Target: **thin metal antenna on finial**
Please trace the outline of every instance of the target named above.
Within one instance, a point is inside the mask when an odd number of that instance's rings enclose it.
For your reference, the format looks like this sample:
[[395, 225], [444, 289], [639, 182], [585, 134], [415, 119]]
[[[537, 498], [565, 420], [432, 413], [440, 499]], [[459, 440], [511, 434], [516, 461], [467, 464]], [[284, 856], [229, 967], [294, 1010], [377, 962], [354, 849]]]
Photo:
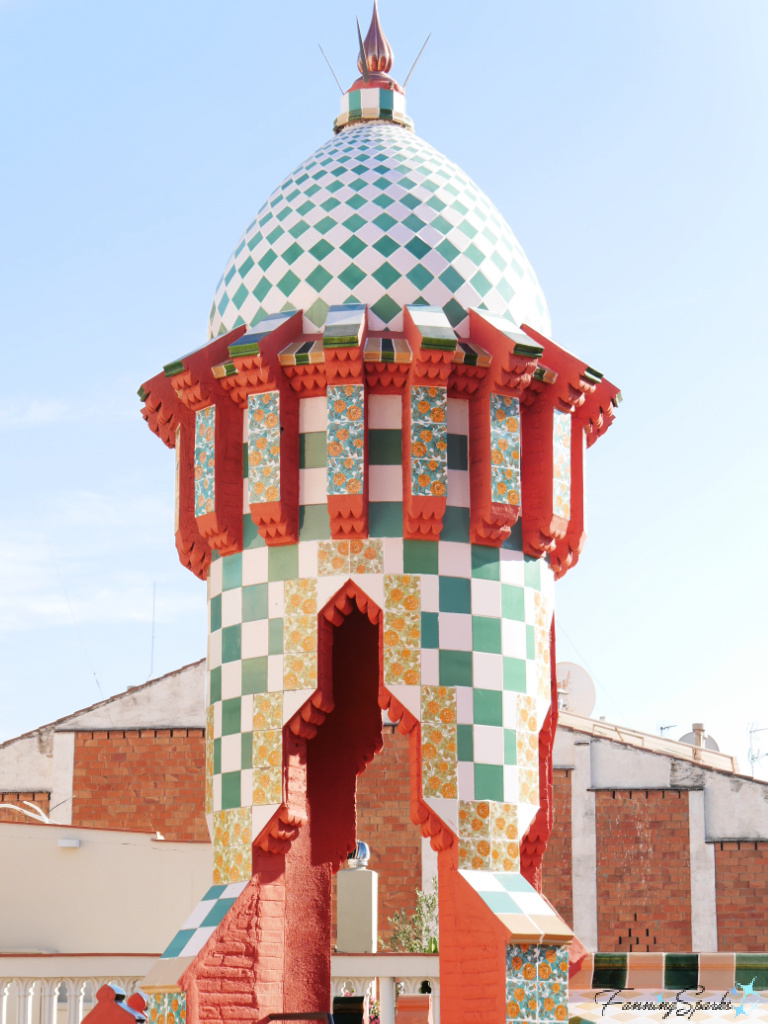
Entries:
[[428, 42], [431, 37], [431, 31], [427, 37], [411, 67], [405, 80], [403, 84], [403, 89], [405, 89], [409, 79], [419, 60]]
[[334, 78], [339, 89], [341, 94], [344, 95], [344, 92], [327, 56], [326, 55], [321, 45], [318, 43], [319, 48]]
[[362, 68], [362, 76], [365, 83], [369, 81], [369, 76], [367, 64], [367, 58], [359, 24], [359, 19], [356, 19], [358, 37], [359, 41], [360, 57]]

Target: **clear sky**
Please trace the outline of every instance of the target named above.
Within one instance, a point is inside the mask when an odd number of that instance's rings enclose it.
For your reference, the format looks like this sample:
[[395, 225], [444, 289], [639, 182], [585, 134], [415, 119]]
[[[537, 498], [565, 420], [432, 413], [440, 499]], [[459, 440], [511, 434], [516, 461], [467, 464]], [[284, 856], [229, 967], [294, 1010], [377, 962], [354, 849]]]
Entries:
[[[417, 133], [464, 168], [499, 207], [528, 254], [550, 304], [554, 340], [581, 355], [621, 387], [625, 398], [615, 425], [588, 454], [589, 538], [579, 564], [558, 587], [558, 659], [578, 661], [592, 673], [599, 694], [595, 714], [625, 725], [678, 738], [700, 719], [746, 772], [748, 724], [768, 727], [766, 602], [763, 576], [768, 501], [765, 394], [768, 321], [768, 5], [762, 0], [518, 0], [514, 2], [381, 0], [381, 21], [395, 52], [394, 75], [402, 80], [429, 30], [434, 34], [407, 89]], [[355, 78], [355, 15], [367, 28], [369, 2], [273, 4], [235, 0], [135, 0], [130, 5], [78, 0], [0, 0], [0, 304], [1, 398], [0, 741], [204, 655], [204, 586], [178, 565], [172, 541], [173, 459], [141, 421], [135, 388], [173, 358], [204, 343], [208, 310], [219, 275], [239, 235], [275, 185], [329, 136], [340, 96], [316, 46], [321, 42], [345, 87]], [[152, 654], [153, 586], [156, 590], [156, 635]], [[768, 751], [768, 731], [754, 736]]]

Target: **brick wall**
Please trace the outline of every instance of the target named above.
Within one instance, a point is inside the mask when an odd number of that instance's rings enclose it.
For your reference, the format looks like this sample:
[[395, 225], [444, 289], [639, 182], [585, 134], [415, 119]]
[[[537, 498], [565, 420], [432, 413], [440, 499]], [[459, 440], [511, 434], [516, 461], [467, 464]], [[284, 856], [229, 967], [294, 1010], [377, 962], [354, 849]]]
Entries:
[[636, 791], [599, 791], [595, 793], [596, 827], [598, 947], [603, 952], [687, 951], [691, 950], [688, 794], [684, 791]]
[[718, 948], [722, 950], [737, 950], [747, 952], [763, 952], [768, 946], [768, 922], [765, 915], [768, 904], [768, 842], [727, 842], [715, 844], [716, 901], [717, 908]]
[[151, 730], [79, 732], [75, 734], [72, 825], [161, 832], [167, 841], [209, 841], [209, 836], [204, 816], [204, 780], [205, 768], [204, 729]]
[[[24, 807], [23, 801], [28, 801], [35, 804], [47, 815], [50, 803], [50, 794], [46, 792], [28, 792], [6, 792], [0, 793], [0, 821], [13, 821], [28, 824], [43, 824], [37, 820], [12, 809], [3, 809], [1, 804], [12, 804]], [[31, 807], [26, 809], [32, 811]]]
[[573, 924], [572, 862], [571, 823], [571, 770], [554, 768], [553, 773], [553, 826], [544, 855], [542, 867], [543, 892], [571, 928]]

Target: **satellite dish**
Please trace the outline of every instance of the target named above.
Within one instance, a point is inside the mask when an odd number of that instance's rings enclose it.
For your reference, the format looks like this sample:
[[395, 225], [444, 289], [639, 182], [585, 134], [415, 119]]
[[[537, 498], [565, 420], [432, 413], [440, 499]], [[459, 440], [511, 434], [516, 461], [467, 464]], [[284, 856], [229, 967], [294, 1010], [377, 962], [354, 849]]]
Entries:
[[589, 717], [594, 709], [596, 696], [594, 684], [590, 676], [585, 669], [575, 663], [567, 662], [561, 662], [556, 665], [556, 673], [558, 697], [558, 708], [584, 717]]
[[680, 738], [679, 742], [715, 751], [719, 751], [720, 749], [716, 741], [710, 736], [706, 734], [703, 723], [693, 723], [692, 727], [694, 731], [687, 733]]

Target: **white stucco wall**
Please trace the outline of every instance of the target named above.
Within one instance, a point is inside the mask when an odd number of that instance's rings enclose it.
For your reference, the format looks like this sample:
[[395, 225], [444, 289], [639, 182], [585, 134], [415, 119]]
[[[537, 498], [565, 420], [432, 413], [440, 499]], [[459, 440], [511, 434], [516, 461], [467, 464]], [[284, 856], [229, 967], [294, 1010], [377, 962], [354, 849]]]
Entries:
[[[175, 843], [159, 841], [144, 833], [0, 822], [0, 952], [99, 953], [160, 954], [210, 885], [212, 849], [208, 843]], [[61, 848], [58, 840], [79, 840], [80, 848]]]

